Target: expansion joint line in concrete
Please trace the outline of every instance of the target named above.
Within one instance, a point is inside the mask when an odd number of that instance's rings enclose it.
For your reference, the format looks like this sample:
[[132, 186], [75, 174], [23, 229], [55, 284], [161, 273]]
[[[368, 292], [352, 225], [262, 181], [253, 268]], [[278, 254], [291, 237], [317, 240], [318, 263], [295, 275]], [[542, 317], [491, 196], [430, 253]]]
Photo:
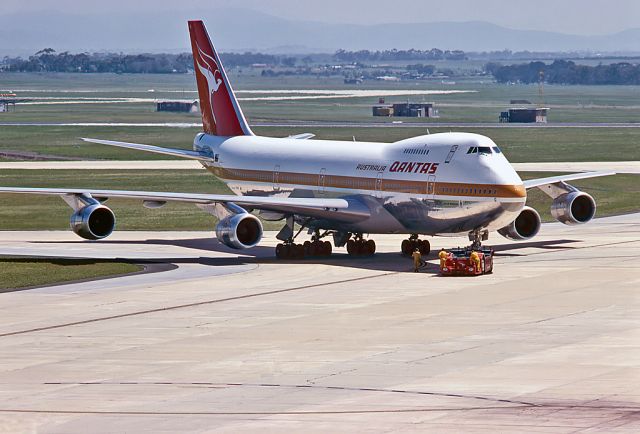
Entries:
[[400, 272], [389, 272], [356, 278], [325, 282], [316, 284], [256, 293], [242, 295], [179, 305], [151, 309], [84, 320], [29, 329], [0, 333], [0, 338], [5, 337], [58, 329], [66, 327], [81, 325], [111, 320], [169, 311], [220, 303], [264, 296], [274, 295], [284, 293], [319, 287], [329, 285], [348, 283], [378, 278], [398, 274]]

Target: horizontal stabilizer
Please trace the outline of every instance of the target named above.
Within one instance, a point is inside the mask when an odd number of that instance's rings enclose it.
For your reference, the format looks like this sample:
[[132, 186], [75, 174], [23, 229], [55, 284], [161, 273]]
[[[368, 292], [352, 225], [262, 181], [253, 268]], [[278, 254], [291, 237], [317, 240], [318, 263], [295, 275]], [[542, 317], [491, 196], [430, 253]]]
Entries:
[[150, 145], [132, 143], [98, 139], [84, 138], [80, 139], [86, 142], [105, 145], [131, 149], [179, 157], [204, 161], [213, 161], [213, 157], [205, 154], [193, 151], [171, 148], [166, 148]]
[[304, 140], [310, 139], [316, 136], [312, 133], [301, 133], [303, 134], [292, 135], [285, 138], [287, 138], [291, 139]]

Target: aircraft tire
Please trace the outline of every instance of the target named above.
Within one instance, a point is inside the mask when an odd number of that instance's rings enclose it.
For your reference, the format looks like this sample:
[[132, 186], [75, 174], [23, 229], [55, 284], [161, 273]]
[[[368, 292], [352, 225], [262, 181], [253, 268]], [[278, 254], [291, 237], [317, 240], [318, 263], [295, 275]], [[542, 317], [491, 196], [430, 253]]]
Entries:
[[276, 258], [280, 259], [284, 259], [284, 246], [282, 243], [278, 243], [275, 249]]
[[425, 255], [425, 256], [429, 254], [431, 250], [430, 243], [428, 240], [419, 240], [419, 248], [421, 255]]
[[413, 246], [411, 241], [407, 239], [405, 239], [404, 241], [403, 239], [401, 246], [401, 250], [402, 254], [407, 256], [411, 255], [411, 254], [413, 250]]
[[324, 256], [330, 256], [332, 253], [332, 246], [330, 242], [329, 241], [325, 241], [323, 244], [322, 252]]
[[370, 256], [375, 254], [376, 250], [376, 246], [375, 241], [370, 239], [371, 240], [367, 240], [365, 244], [366, 250], [366, 254]]
[[349, 255], [354, 256], [356, 252], [356, 243], [355, 241], [350, 239], [347, 243], [347, 251]]

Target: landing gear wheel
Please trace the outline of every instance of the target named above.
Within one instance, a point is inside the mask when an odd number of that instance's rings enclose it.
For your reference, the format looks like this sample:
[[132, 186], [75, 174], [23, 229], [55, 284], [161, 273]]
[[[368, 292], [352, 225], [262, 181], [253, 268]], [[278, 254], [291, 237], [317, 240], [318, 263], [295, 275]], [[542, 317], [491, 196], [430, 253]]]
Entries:
[[419, 248], [421, 255], [427, 255], [429, 254], [431, 250], [430, 243], [428, 240], [418, 240], [419, 242]]
[[326, 256], [330, 256], [332, 253], [332, 246], [330, 242], [329, 241], [325, 241], [323, 244], [323, 255]]
[[354, 255], [356, 254], [356, 243], [355, 241], [350, 239], [347, 243], [347, 250], [348, 254], [353, 256]]
[[356, 235], [355, 239], [348, 240], [347, 245], [347, 251], [349, 255], [353, 257], [360, 256], [371, 256], [375, 253], [376, 249], [376, 245], [374, 240], [366, 240], [362, 239], [362, 235]]
[[299, 244], [280, 243], [276, 246], [275, 253], [277, 258], [280, 259], [288, 260], [303, 259], [305, 256], [305, 249], [303, 245]]
[[279, 259], [284, 259], [285, 255], [284, 254], [285, 247], [282, 243], [278, 243], [275, 250], [276, 257]]
[[410, 256], [413, 250], [412, 244], [410, 240], [406, 239], [404, 241], [403, 239], [401, 246], [401, 250], [403, 255]]
[[374, 240], [367, 240], [365, 244], [366, 250], [366, 254], [369, 256], [373, 255], [375, 253], [376, 249], [376, 245]]
[[403, 255], [407, 256], [411, 256], [413, 252], [417, 249], [420, 251], [421, 255], [427, 255], [431, 252], [430, 242], [426, 240], [422, 240], [418, 239], [416, 235], [414, 235], [408, 239], [403, 240], [401, 244], [401, 251]]

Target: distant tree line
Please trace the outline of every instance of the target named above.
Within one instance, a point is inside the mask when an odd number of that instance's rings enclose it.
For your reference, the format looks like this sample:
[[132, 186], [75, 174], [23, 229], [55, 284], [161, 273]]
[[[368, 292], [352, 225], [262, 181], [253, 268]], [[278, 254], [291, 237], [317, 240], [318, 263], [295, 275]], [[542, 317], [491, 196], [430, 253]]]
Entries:
[[507, 66], [495, 63], [488, 63], [484, 68], [489, 72], [501, 83], [537, 83], [540, 79], [542, 71], [544, 81], [554, 84], [610, 85], [640, 85], [640, 65], [623, 62], [606, 65], [589, 66], [585, 65], [579, 65], [572, 61], [557, 60], [550, 64], [542, 62], [533, 62], [522, 64], [509, 65]]
[[[193, 59], [191, 53], [171, 54], [127, 54], [105, 53], [86, 53], [72, 54], [66, 51], [59, 53], [50, 48], [46, 48], [25, 59], [20, 57], [5, 57], [0, 66], [2, 70], [12, 72], [52, 72], [113, 73], [185, 73], [193, 69]], [[246, 52], [247, 53], [222, 53], [221, 58], [226, 67], [244, 67], [256, 64], [287, 66], [295, 66], [297, 59], [293, 57]]]
[[333, 57], [336, 61], [343, 62], [350, 62], [354, 63], [361, 62], [399, 61], [415, 61], [426, 60], [430, 61], [437, 60], [466, 60], [467, 57], [464, 51], [456, 50], [442, 50], [436, 48], [429, 50], [418, 50], [414, 49], [404, 50], [397, 50], [397, 49], [378, 51], [363, 50], [357, 51], [348, 51], [341, 49], [336, 52]]

